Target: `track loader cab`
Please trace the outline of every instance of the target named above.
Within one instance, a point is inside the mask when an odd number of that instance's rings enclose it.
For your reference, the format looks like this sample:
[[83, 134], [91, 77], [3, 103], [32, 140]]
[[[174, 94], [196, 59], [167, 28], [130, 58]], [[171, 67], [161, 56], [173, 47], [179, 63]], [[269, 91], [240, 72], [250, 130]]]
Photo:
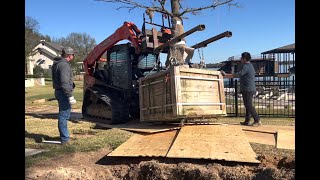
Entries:
[[125, 90], [133, 90], [138, 88], [138, 79], [146, 75], [147, 74], [152, 73], [152, 70], [155, 70], [157, 56], [151, 53], [147, 54], [142, 54], [138, 55], [134, 53], [134, 49], [130, 43], [124, 44], [116, 45], [108, 50], [107, 55], [106, 62], [102, 61], [97, 62], [96, 67], [94, 73], [94, 77], [102, 81], [108, 85]]
[[139, 105], [139, 78], [155, 71], [155, 67], [157, 56], [151, 53], [147, 54], [135, 54], [135, 50], [131, 43], [121, 44], [111, 47], [107, 52], [106, 57], [106, 61], [101, 60], [97, 61], [93, 73], [93, 77], [95, 78], [95, 82], [93, 86], [86, 89], [82, 111], [85, 116], [92, 117], [99, 117], [101, 121], [106, 121], [103, 119], [111, 119], [113, 124], [124, 123], [133, 118], [139, 118], [140, 114]]

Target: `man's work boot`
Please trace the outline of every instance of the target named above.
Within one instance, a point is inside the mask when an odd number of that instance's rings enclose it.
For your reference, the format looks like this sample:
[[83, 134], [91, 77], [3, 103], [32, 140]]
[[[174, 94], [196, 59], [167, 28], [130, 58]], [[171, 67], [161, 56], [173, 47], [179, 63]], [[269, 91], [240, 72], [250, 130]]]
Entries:
[[240, 122], [241, 125], [244, 125], [249, 126], [250, 124], [250, 120], [245, 120], [244, 122]]
[[251, 125], [256, 127], [258, 126], [261, 126], [262, 124], [260, 120], [258, 121], [256, 121]]
[[61, 144], [62, 145], [69, 145], [70, 144], [70, 140], [66, 141], [62, 141]]

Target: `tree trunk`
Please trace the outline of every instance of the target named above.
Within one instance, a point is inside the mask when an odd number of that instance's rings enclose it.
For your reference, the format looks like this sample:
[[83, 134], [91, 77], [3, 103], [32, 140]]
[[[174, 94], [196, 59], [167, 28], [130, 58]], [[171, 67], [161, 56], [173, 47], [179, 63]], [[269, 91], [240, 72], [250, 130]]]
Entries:
[[[180, 65], [184, 64], [184, 60], [183, 57], [185, 50], [185, 46], [186, 42], [184, 37], [181, 41], [171, 45], [169, 50], [166, 63], [165, 63], [167, 68], [168, 67], [171, 65]], [[172, 32], [173, 38], [178, 36], [184, 33], [184, 30], [181, 17], [178, 17], [179, 11], [179, 1], [181, 0], [171, 0], [171, 9], [174, 17], [170, 20], [172, 20]]]

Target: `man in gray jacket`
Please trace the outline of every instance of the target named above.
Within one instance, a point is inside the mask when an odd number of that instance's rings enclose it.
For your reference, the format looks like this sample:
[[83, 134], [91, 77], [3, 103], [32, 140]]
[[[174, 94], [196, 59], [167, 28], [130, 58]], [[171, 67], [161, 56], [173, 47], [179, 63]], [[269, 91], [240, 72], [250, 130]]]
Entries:
[[240, 93], [242, 94], [243, 98], [244, 105], [246, 109], [246, 112], [245, 121], [240, 123], [240, 124], [245, 125], [250, 125], [250, 119], [252, 114], [254, 121], [252, 125], [253, 126], [258, 126], [262, 125], [260, 118], [255, 109], [252, 102], [253, 100], [253, 96], [256, 92], [255, 77], [255, 70], [252, 64], [250, 63], [251, 57], [250, 53], [246, 52], [242, 52], [241, 57], [242, 66], [241, 70], [236, 73], [232, 74], [227, 74], [223, 71], [221, 71], [222, 75], [227, 78], [240, 78]]
[[56, 57], [52, 69], [53, 87], [55, 90], [55, 96], [58, 102], [59, 106], [58, 124], [58, 128], [60, 135], [62, 145], [68, 143], [70, 139], [70, 137], [67, 125], [67, 121], [70, 117], [71, 109], [71, 105], [77, 103], [72, 94], [73, 94], [74, 85], [73, 78], [72, 69], [69, 62], [74, 59], [74, 50], [69, 47], [63, 47], [61, 57]]

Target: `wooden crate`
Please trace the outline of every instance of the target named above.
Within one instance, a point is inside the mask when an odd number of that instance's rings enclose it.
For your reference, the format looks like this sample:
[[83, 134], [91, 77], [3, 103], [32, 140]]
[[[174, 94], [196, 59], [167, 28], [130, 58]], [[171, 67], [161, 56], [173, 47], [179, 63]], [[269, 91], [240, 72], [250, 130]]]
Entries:
[[186, 66], [173, 66], [165, 71], [156, 73], [140, 79], [139, 83], [140, 103], [140, 121], [150, 122], [161, 121], [179, 121], [182, 119], [190, 118], [223, 116], [226, 115], [226, 108], [224, 90], [223, 78], [220, 72], [218, 71], [190, 68]]

